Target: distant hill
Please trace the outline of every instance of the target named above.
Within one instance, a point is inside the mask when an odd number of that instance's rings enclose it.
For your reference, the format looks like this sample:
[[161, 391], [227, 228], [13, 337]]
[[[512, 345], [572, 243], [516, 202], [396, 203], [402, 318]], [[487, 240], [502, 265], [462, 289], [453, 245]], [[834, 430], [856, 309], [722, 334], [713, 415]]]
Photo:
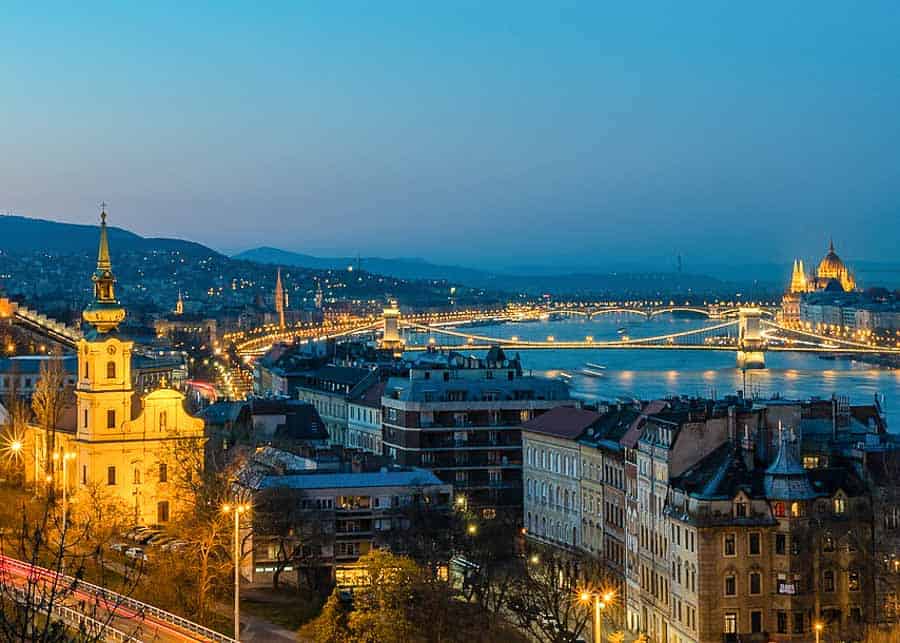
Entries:
[[[96, 252], [100, 226], [65, 223], [33, 218], [9, 215], [0, 216], [0, 251], [11, 252], [27, 252], [37, 250], [60, 253]], [[192, 255], [219, 255], [216, 251], [195, 242], [165, 238], [147, 238], [117, 227], [109, 226], [108, 231], [109, 239], [116, 252], [162, 250], [169, 251], [176, 250]]]
[[260, 247], [236, 254], [231, 258], [275, 265], [294, 266], [322, 270], [343, 270], [352, 265], [355, 270], [358, 260], [362, 269], [370, 273], [393, 276], [402, 279], [442, 279], [457, 283], [463, 283], [480, 286], [483, 282], [492, 280], [495, 276], [490, 273], [470, 268], [432, 264], [423, 259], [417, 258], [339, 257], [319, 257], [287, 251], [271, 247]]
[[[486, 289], [538, 295], [549, 293], [559, 296], [589, 296], [608, 295], [612, 297], [650, 297], [661, 295], [700, 293], [730, 293], [735, 291], [735, 284], [704, 275], [690, 275], [671, 272], [624, 272], [620, 273], [561, 270], [555, 274], [549, 269], [531, 271], [525, 267], [519, 274], [496, 272], [463, 267], [433, 264], [418, 258], [369, 258], [360, 258], [361, 268], [371, 273], [387, 275], [403, 279], [445, 280], [454, 284]], [[349, 266], [356, 266], [357, 257], [319, 257], [268, 247], [261, 247], [237, 254], [232, 258], [276, 265], [301, 267], [311, 269], [333, 269], [344, 270]]]

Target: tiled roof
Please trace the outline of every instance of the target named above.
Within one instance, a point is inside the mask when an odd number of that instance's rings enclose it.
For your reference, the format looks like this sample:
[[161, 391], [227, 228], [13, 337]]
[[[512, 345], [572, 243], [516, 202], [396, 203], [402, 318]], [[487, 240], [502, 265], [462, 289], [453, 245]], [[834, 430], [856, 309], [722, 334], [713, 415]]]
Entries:
[[367, 388], [363, 392], [352, 399], [351, 402], [359, 405], [375, 408], [380, 408], [381, 404], [381, 399], [384, 393], [387, 383], [386, 381], [375, 381], [372, 385]]
[[577, 439], [587, 429], [599, 421], [602, 417], [598, 412], [567, 406], [558, 406], [527, 422], [522, 425], [523, 431], [567, 439]]

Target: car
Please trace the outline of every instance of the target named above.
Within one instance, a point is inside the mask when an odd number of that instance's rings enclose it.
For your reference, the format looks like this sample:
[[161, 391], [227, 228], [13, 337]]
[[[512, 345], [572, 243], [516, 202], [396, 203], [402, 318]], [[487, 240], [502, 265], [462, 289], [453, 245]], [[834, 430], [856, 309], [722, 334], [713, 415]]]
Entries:
[[110, 545], [110, 550], [118, 552], [124, 552], [130, 545], [121, 542], [117, 542]]
[[146, 553], [142, 548], [138, 547], [130, 547], [125, 550], [125, 556], [136, 560], [147, 561], [148, 557]]
[[136, 537], [132, 539], [139, 545], [144, 545], [148, 543], [152, 538], [158, 535], [162, 534], [162, 532], [157, 530], [147, 530], [142, 532]]
[[122, 534], [122, 537], [131, 540], [135, 538], [139, 534], [149, 528], [142, 526], [134, 526]]
[[183, 540], [176, 539], [160, 545], [163, 551], [177, 551], [187, 546], [189, 543]]
[[149, 539], [146, 544], [151, 545], [158, 546], [167, 542], [174, 539], [174, 537], [163, 532], [160, 532]]

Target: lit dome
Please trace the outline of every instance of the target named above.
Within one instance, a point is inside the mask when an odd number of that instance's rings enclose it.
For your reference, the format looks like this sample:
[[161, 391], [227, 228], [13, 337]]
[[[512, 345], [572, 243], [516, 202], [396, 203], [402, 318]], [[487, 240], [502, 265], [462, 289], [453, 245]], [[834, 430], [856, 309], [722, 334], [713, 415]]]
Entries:
[[819, 264], [817, 270], [817, 276], [822, 279], [840, 279], [846, 272], [846, 268], [843, 262], [835, 252], [833, 242], [829, 246], [829, 251]]

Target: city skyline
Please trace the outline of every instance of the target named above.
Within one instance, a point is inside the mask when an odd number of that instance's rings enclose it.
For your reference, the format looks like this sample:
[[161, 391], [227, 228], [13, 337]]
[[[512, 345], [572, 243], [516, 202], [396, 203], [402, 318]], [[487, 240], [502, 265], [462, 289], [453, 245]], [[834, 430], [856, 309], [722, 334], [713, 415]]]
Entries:
[[495, 267], [521, 264], [587, 266], [642, 257], [651, 263], [680, 254], [719, 263], [743, 255], [769, 261], [818, 256], [831, 235], [840, 240], [839, 253], [851, 259], [890, 261], [897, 232], [897, 88], [890, 73], [897, 58], [897, 9], [886, 3], [851, 8], [830, 4], [773, 10], [664, 5], [652, 10], [492, 6], [489, 10], [459, 6], [415, 12], [411, 5], [344, 9], [274, 7], [269, 14], [249, 9], [106, 8], [93, 16], [60, 14], [58, 24], [10, 8], [3, 77], [7, 91], [1, 209], [47, 219], [95, 223], [97, 201], [108, 199], [119, 225], [145, 235], [188, 238], [229, 252], [266, 244], [317, 255], [418, 256], [437, 263], [481, 266], [487, 253]]

